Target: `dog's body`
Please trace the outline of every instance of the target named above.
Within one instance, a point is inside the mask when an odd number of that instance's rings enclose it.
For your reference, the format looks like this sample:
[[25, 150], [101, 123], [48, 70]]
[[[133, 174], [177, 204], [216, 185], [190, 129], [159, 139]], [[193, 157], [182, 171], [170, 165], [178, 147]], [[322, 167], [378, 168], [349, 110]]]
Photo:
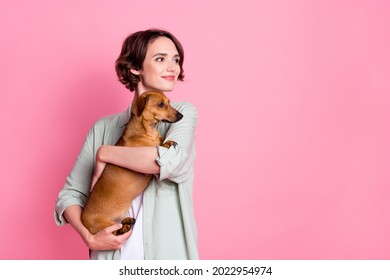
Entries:
[[[116, 235], [122, 234], [130, 230], [135, 222], [135, 218], [125, 218], [127, 212], [130, 207], [133, 200], [146, 189], [153, 175], [148, 175], [137, 172], [111, 164], [107, 164], [102, 174], [96, 183], [93, 190], [90, 195], [82, 212], [81, 218], [85, 227], [93, 234], [114, 224], [122, 223], [123, 227], [117, 231], [112, 233]], [[178, 121], [184, 116], [170, 106], [168, 98], [160, 92], [151, 92], [144, 92], [140, 97], [134, 99], [131, 111], [131, 116], [123, 134], [116, 144], [118, 146], [157, 146], [161, 144], [161, 140], [156, 126], [159, 121], [174, 122]], [[167, 141], [162, 146], [168, 147], [177, 143], [171, 141]]]

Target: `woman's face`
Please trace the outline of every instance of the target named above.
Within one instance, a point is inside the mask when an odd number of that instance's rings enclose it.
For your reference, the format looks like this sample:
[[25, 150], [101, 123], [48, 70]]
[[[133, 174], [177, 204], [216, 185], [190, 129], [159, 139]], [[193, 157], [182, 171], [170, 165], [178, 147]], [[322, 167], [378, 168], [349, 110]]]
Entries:
[[168, 37], [159, 37], [149, 44], [147, 52], [143, 64], [143, 68], [139, 70], [131, 69], [132, 73], [140, 76], [141, 80], [138, 84], [138, 93], [141, 94], [146, 91], [152, 90], [156, 90], [164, 92], [173, 90], [177, 81], [177, 79], [180, 73], [180, 64], [179, 66], [180, 57], [175, 45]]

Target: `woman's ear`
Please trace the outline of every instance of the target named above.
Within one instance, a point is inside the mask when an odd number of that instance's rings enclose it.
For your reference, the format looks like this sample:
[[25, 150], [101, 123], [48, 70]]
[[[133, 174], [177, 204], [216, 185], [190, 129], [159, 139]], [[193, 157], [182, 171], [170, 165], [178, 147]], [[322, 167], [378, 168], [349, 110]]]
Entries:
[[140, 69], [138, 68], [134, 69], [130, 69], [130, 72], [135, 75], [140, 75]]

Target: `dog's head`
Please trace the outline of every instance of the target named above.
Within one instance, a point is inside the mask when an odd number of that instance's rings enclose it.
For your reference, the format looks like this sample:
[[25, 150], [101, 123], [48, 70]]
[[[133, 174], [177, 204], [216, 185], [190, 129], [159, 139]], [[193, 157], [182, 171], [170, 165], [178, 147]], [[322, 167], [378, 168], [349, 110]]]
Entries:
[[178, 121], [182, 119], [183, 115], [172, 107], [171, 108], [170, 101], [162, 92], [154, 91], [149, 91], [144, 93], [134, 100], [133, 107], [133, 113], [140, 117], [149, 122], [155, 124], [161, 121], [166, 122], [173, 123]]

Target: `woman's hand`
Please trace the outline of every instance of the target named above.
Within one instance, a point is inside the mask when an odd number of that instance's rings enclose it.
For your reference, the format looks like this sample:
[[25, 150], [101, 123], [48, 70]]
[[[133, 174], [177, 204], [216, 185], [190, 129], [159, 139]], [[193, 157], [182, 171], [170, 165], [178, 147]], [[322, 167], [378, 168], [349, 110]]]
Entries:
[[121, 228], [123, 226], [120, 224], [116, 224], [102, 230], [98, 232], [94, 235], [90, 234], [83, 240], [89, 248], [93, 250], [118, 250], [122, 247], [124, 243], [132, 234], [132, 230], [122, 235], [115, 236], [112, 232], [113, 232]]
[[65, 218], [80, 235], [84, 242], [90, 249], [95, 250], [117, 250], [121, 248], [126, 240], [131, 236], [132, 230], [122, 235], [115, 236], [112, 232], [116, 231], [122, 227], [122, 224], [115, 224], [100, 231], [95, 234], [91, 234], [88, 230], [83, 224], [81, 220], [81, 216], [82, 208], [78, 205], [71, 205], [65, 209], [64, 214]]

